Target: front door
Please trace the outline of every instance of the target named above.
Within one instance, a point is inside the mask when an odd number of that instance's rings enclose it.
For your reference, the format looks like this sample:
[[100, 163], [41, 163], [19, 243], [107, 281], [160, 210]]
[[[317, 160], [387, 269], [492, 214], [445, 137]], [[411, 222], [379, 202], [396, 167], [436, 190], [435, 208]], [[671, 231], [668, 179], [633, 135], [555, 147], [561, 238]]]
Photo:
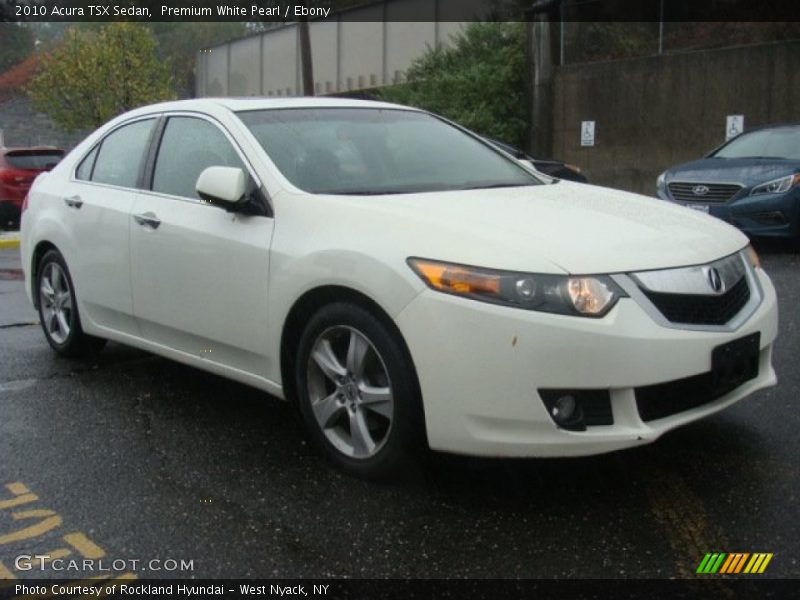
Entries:
[[166, 122], [153, 168], [151, 190], [141, 192], [134, 204], [131, 217], [131, 272], [134, 312], [144, 338], [185, 353], [262, 377], [267, 371], [267, 305], [269, 250], [274, 222], [270, 217], [235, 214], [201, 201], [194, 190], [199, 173], [209, 166], [226, 166], [242, 168], [249, 173], [242, 155], [219, 125], [205, 118], [190, 116], [169, 116]]

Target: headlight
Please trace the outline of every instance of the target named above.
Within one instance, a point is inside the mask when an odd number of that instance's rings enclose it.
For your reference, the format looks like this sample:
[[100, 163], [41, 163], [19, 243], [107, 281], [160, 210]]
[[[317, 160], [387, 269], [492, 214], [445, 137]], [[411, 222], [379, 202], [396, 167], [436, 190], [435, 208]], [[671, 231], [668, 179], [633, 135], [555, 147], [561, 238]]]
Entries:
[[666, 193], [666, 180], [665, 182], [667, 172], [665, 171], [658, 176], [656, 183], [656, 189], [657, 195], [659, 192]]
[[800, 183], [800, 174], [794, 174], [770, 181], [759, 185], [753, 188], [750, 195], [756, 195], [774, 193], [784, 193], [788, 191], [797, 184]]
[[433, 290], [486, 302], [530, 310], [567, 315], [593, 317], [599, 318], [607, 314], [620, 298], [627, 295], [607, 276], [568, 276], [509, 272], [454, 264], [417, 258], [408, 258], [408, 264], [425, 283]]
[[753, 268], [761, 268], [761, 263], [760, 259], [758, 255], [751, 245], [748, 245], [745, 251], [747, 257], [750, 264]]

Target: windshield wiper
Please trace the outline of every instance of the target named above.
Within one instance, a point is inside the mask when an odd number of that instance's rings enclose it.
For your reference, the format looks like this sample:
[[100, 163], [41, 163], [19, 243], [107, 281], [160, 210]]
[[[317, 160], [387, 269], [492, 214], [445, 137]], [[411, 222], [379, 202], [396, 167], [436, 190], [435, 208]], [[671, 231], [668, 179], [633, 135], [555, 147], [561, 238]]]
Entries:
[[403, 194], [418, 193], [416, 191], [404, 189], [388, 189], [386, 190], [337, 190], [318, 192], [316, 192], [321, 194], [340, 195], [366, 196], [381, 195]]
[[534, 185], [538, 184], [530, 183], [496, 183], [492, 184], [482, 184], [468, 185], [452, 189], [457, 190], [468, 190], [491, 189], [503, 188], [516, 187], [525, 187]]

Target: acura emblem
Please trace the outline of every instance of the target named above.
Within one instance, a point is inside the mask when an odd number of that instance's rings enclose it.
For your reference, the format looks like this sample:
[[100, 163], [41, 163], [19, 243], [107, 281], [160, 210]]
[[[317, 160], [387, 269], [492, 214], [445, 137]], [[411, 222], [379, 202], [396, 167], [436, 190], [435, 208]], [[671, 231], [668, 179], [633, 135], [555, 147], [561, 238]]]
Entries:
[[706, 185], [698, 185], [692, 188], [692, 192], [697, 196], [703, 196], [707, 194], [710, 190], [709, 189]]
[[707, 269], [706, 276], [709, 284], [712, 290], [716, 293], [722, 293], [724, 290], [724, 284], [719, 272], [716, 268], [712, 267]]

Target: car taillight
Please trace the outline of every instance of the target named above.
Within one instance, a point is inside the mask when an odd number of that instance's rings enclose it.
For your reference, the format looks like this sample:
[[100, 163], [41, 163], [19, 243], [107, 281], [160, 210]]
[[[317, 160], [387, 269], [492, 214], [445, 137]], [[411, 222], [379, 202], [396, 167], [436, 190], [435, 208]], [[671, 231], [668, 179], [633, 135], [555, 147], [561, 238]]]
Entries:
[[28, 206], [29, 198], [29, 193], [26, 193], [21, 207], [21, 212], [23, 213], [27, 210]]
[[8, 169], [0, 171], [0, 182], [5, 184], [18, 185], [32, 182], [35, 176], [28, 172], [23, 170]]

